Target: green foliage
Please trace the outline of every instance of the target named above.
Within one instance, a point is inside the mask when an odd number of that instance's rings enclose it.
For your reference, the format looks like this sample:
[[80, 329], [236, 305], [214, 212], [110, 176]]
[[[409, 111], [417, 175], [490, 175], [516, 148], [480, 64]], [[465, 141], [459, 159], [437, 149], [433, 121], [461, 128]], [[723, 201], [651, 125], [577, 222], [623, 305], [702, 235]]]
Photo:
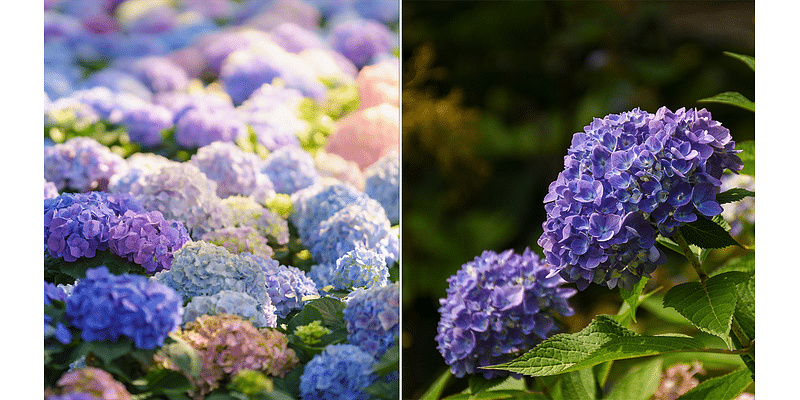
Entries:
[[60, 258], [51, 257], [45, 250], [44, 261], [44, 280], [57, 284], [73, 284], [76, 280], [85, 278], [87, 270], [93, 268], [104, 265], [108, 268], [110, 273], [115, 275], [119, 275], [128, 273], [142, 275], [147, 275], [146, 270], [140, 265], [112, 253], [108, 250], [104, 251], [97, 251], [95, 257], [90, 258], [82, 257], [73, 262], [68, 262]]
[[640, 298], [647, 282], [649, 278], [643, 277], [634, 287], [631, 291], [629, 291], [621, 287], [620, 288], [620, 293], [625, 303], [628, 307], [629, 313], [631, 319], [635, 324], [636, 320], [635, 313], [636, 315], [636, 310], [642, 299]]
[[724, 204], [738, 201], [743, 199], [747, 197], [755, 197], [755, 192], [740, 188], [733, 188], [721, 193], [717, 194], [716, 199], [720, 204]]
[[755, 176], [755, 141], [742, 141], [736, 143], [736, 149], [741, 151], [738, 155], [744, 164], [744, 168], [738, 172], [745, 175]]
[[705, 249], [718, 249], [730, 246], [742, 246], [732, 238], [729, 232], [713, 220], [702, 217], [698, 217], [698, 219], [682, 226], [678, 230], [679, 234], [685, 239], [687, 243], [692, 244]]
[[706, 98], [698, 100], [698, 102], [717, 103], [727, 104], [736, 106], [750, 111], [755, 112], [755, 103], [747, 98], [739, 92], [728, 91]]
[[678, 398], [678, 400], [704, 399], [725, 400], [731, 400], [738, 396], [752, 381], [749, 371], [746, 369], [741, 369], [721, 377], [709, 379], [701, 383]]
[[197, 352], [194, 348], [179, 337], [175, 335], [170, 335], [164, 346], [160, 349], [160, 354], [173, 363], [182, 371], [196, 378], [200, 376], [202, 363]]
[[593, 400], [599, 398], [599, 389], [591, 369], [583, 369], [561, 374], [557, 382], [551, 389], [550, 396], [555, 400], [561, 400], [580, 399]]
[[730, 57], [740, 60], [746, 64], [749, 68], [755, 72], [755, 62], [754, 57], [745, 55], [738, 54], [726, 51], [722, 53]]
[[449, 381], [452, 376], [450, 369], [449, 368], [444, 371], [428, 389], [421, 397], [420, 400], [438, 400], [441, 396], [444, 391], [445, 387]]
[[620, 380], [615, 383], [608, 394], [602, 398], [605, 400], [649, 400], [659, 385], [662, 366], [662, 360], [658, 356], [633, 366], [627, 372]]

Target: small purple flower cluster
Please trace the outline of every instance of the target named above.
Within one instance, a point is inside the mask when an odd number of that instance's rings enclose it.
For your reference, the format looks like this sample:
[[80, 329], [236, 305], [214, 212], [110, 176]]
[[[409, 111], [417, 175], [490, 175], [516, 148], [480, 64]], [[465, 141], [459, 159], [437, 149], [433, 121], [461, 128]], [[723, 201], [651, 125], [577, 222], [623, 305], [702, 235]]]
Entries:
[[297, 147], [286, 146], [276, 150], [269, 155], [265, 161], [262, 172], [269, 176], [275, 187], [275, 192], [291, 195], [297, 191], [311, 186], [318, 182], [320, 178], [318, 171], [316, 170], [313, 157], [307, 152]]
[[79, 394], [86, 395], [88, 399], [101, 400], [131, 400], [131, 394], [122, 383], [113, 378], [111, 374], [101, 369], [92, 367], [86, 367], [67, 372], [56, 382], [60, 390], [63, 394], [59, 397], [48, 397], [48, 399], [52, 398], [67, 399], [80, 399]]
[[265, 275], [267, 291], [269, 297], [277, 310], [276, 313], [280, 318], [286, 318], [290, 312], [301, 309], [308, 301], [303, 297], [318, 297], [319, 293], [315, 284], [310, 278], [306, 276], [305, 272], [293, 266], [280, 265], [278, 261], [249, 254], [244, 254], [244, 256], [254, 260], [261, 268]]
[[92, 138], [78, 137], [71, 139], [64, 143], [44, 148], [44, 179], [53, 183], [59, 191], [68, 189], [80, 192], [86, 192], [94, 190], [101, 191], [107, 190], [109, 180], [116, 174], [123, 172], [126, 165], [124, 159]]
[[145, 212], [135, 212], [128, 209], [109, 230], [109, 245], [111, 252], [141, 265], [150, 274], [169, 269], [175, 252], [187, 242], [191, 240], [183, 224], [174, 220], [165, 220], [159, 211]]
[[197, 153], [193, 155], [189, 162], [200, 170], [210, 179], [217, 183], [216, 194], [223, 199], [233, 195], [251, 196], [259, 203], [264, 203], [274, 197], [276, 190], [269, 174], [262, 172], [263, 161], [255, 154], [246, 152], [232, 143], [214, 142], [198, 149]]
[[343, 312], [348, 334], [348, 342], [356, 345], [377, 359], [381, 357], [399, 339], [399, 298], [400, 288], [398, 282], [384, 286], [376, 286], [371, 288], [354, 290], [348, 297], [347, 304]]

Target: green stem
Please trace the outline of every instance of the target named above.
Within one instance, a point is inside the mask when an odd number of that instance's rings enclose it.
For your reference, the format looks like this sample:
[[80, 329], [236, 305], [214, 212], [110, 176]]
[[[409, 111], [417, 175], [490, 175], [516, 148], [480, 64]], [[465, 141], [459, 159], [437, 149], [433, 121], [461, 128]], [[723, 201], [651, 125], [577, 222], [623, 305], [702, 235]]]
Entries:
[[701, 283], [705, 286], [705, 282], [708, 277], [708, 275], [703, 271], [700, 260], [696, 257], [689, 247], [688, 243], [685, 240], [679, 232], [675, 232], [675, 234], [670, 238], [678, 245], [682, 251], [685, 257], [689, 260], [700, 279]]

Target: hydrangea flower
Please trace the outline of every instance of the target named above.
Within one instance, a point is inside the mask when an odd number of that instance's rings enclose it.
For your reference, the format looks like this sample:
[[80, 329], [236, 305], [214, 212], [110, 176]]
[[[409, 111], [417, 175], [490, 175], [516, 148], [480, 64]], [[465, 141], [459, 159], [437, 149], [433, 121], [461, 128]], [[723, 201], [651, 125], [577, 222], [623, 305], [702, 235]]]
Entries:
[[365, 181], [365, 193], [381, 203], [391, 223], [394, 224], [399, 224], [399, 200], [400, 178], [400, 164], [399, 157], [397, 152], [392, 151], [384, 156], [371, 166], [364, 171]]
[[302, 241], [306, 242], [317, 227], [335, 213], [348, 205], [357, 204], [365, 205], [372, 200], [364, 193], [347, 184], [342, 183], [330, 185], [317, 185], [295, 192], [292, 196], [293, 211], [290, 217], [291, 221], [295, 226]]
[[126, 58], [117, 60], [115, 64], [122, 70], [129, 72], [147, 86], [154, 93], [186, 90], [189, 80], [185, 71], [166, 57], [162, 56], [147, 56], [136, 59], [132, 59]]
[[320, 320], [315, 320], [310, 323], [306, 325], [298, 326], [295, 330], [294, 335], [298, 336], [302, 341], [304, 343], [308, 345], [313, 345], [318, 343], [321, 341], [321, 337], [332, 332], [329, 329], [322, 326]]
[[54, 183], [59, 192], [67, 189], [81, 192], [96, 191], [106, 191], [111, 177], [124, 171], [126, 164], [124, 159], [96, 140], [88, 137], [74, 137], [64, 143], [44, 148], [44, 178], [48, 181]]
[[273, 249], [269, 246], [266, 238], [259, 234], [257, 230], [250, 226], [241, 226], [239, 227], [231, 227], [219, 229], [205, 234], [202, 236], [201, 240], [223, 247], [234, 254], [251, 253], [261, 257], [267, 258], [271, 257], [274, 253]]
[[283, 217], [258, 203], [250, 197], [238, 196], [231, 196], [222, 200], [223, 205], [229, 208], [231, 216], [230, 223], [232, 226], [239, 227], [249, 226], [257, 230], [259, 234], [265, 237], [269, 244], [280, 246], [287, 244], [289, 241], [289, 233], [288, 222]]
[[315, 284], [311, 279], [306, 276], [305, 272], [293, 266], [280, 265], [278, 261], [273, 259], [260, 257], [249, 254], [242, 255], [251, 259], [257, 263], [265, 273], [266, 281], [266, 289], [272, 303], [277, 308], [276, 315], [280, 318], [285, 318], [291, 312], [302, 308], [307, 302], [301, 299], [307, 296], [318, 296], [319, 294]]
[[396, 37], [386, 26], [375, 21], [366, 19], [353, 19], [334, 26], [328, 37], [329, 42], [332, 48], [345, 56], [359, 68], [363, 67], [379, 55], [389, 53], [396, 45]]
[[336, 154], [329, 153], [325, 151], [321, 150], [314, 155], [315, 167], [322, 178], [332, 178], [342, 182], [342, 183], [349, 184], [360, 191], [363, 191], [365, 186], [365, 177], [357, 163], [347, 160]]
[[205, 59], [211, 73], [215, 76], [219, 76], [226, 59], [234, 52], [256, 46], [260, 48], [266, 48], [270, 51], [282, 50], [277, 44], [273, 42], [267, 33], [253, 29], [245, 29], [240, 31], [222, 31], [201, 39], [198, 45]]
[[555, 330], [553, 315], [571, 316], [574, 312], [566, 300], [577, 290], [559, 287], [566, 282], [557, 275], [549, 277], [550, 267], [528, 248], [520, 255], [509, 249], [499, 254], [492, 251], [485, 251], [472, 261], [465, 263], [459, 271], [448, 279], [447, 297], [440, 300], [440, 318], [436, 338], [439, 350], [454, 375], [459, 377], [480, 372], [487, 378], [508, 375], [502, 371], [479, 371], [479, 367], [510, 361], [533, 347]]
[[342, 85], [349, 85], [355, 82], [356, 77], [358, 73], [358, 68], [345, 56], [337, 52], [327, 48], [309, 48], [299, 52], [299, 58], [308, 64], [312, 67], [317, 77], [326, 79]]
[[54, 183], [50, 182], [45, 179], [44, 180], [44, 199], [50, 199], [55, 198], [59, 196], [59, 192]]
[[65, 193], [55, 198], [44, 200], [44, 242], [50, 255], [55, 258], [62, 258], [70, 263], [81, 257], [93, 258], [97, 251], [103, 251], [108, 249], [109, 233], [110, 229], [116, 222], [118, 217], [128, 210], [137, 211], [142, 211], [142, 205], [129, 195], [113, 195], [101, 192], [91, 192], [74, 194]]
[[390, 223], [383, 209], [377, 201], [370, 199], [365, 205], [356, 204], [347, 206], [338, 211], [320, 223], [317, 229], [313, 230], [305, 244], [315, 260], [322, 263], [335, 261], [348, 252], [359, 248], [374, 251], [384, 258], [387, 265], [392, 264], [398, 259], [398, 255], [390, 247]]
[[187, 242], [191, 240], [185, 227], [177, 220], [165, 220], [160, 211], [142, 212], [136, 212], [127, 210], [109, 230], [109, 246], [112, 253], [141, 265], [147, 273], [153, 274], [159, 271], [169, 269], [175, 252]]
[[129, 138], [132, 142], [137, 143], [144, 147], [154, 147], [161, 144], [163, 140], [162, 135], [165, 130], [173, 127], [173, 114], [165, 107], [146, 102], [139, 106], [126, 110], [120, 122], [127, 127], [127, 133]]
[[235, 110], [227, 110], [223, 108], [199, 107], [189, 109], [177, 120], [175, 128], [175, 140], [180, 146], [188, 148], [199, 148], [210, 144], [216, 141], [228, 142], [232, 143], [237, 139], [247, 136], [247, 127]]
[[399, 299], [400, 287], [398, 282], [385, 286], [354, 290], [347, 298], [347, 304], [343, 312], [348, 334], [348, 342], [357, 345], [363, 350], [372, 355], [375, 359], [379, 359], [399, 338]]
[[123, 173], [115, 175], [111, 178], [109, 185], [109, 191], [112, 193], [131, 193], [131, 188], [135, 182], [143, 183], [144, 176], [159, 171], [162, 167], [179, 165], [180, 163], [166, 158], [166, 157], [152, 153], [147, 153], [137, 152], [130, 156], [126, 159], [128, 166], [127, 170]]
[[551, 185], [544, 200], [548, 218], [543, 224], [544, 232], [538, 242], [542, 247], [547, 260], [564, 279], [576, 283], [581, 291], [592, 282], [612, 288], [619, 285], [629, 290], [644, 276], [649, 276], [658, 265], [666, 261], [664, 256], [654, 245], [657, 232], [669, 237], [682, 225], [703, 217], [710, 217], [722, 213], [722, 208], [715, 199], [724, 169], [739, 171], [743, 165], [736, 152], [730, 133], [704, 109], [679, 109], [674, 113], [662, 106], [654, 115], [637, 109], [595, 120], [581, 132], [575, 134], [564, 163], [565, 169]]
[[[110, 400], [131, 400], [131, 395], [122, 383], [114, 379], [111, 374], [101, 369], [93, 367], [86, 367], [79, 369], [67, 372], [58, 379], [57, 384], [65, 394], [69, 394], [82, 393], [90, 396], [91, 399]], [[82, 397], [71, 397], [74, 399], [78, 399]]]
[[75, 392], [59, 395], [48, 395], [45, 400], [97, 400], [97, 397], [87, 393]]
[[695, 387], [699, 385], [699, 380], [693, 376], [697, 374], [705, 375], [707, 373], [699, 362], [695, 361], [692, 364], [680, 363], [673, 365], [661, 374], [661, 382], [655, 392], [653, 398], [656, 400], [674, 400]]
[[160, 211], [165, 218], [177, 220], [183, 223], [193, 239], [197, 240], [201, 238], [204, 233], [227, 226], [231, 215], [228, 208], [223, 206], [220, 199], [216, 194], [216, 183], [208, 178], [196, 166], [186, 163], [162, 167], [157, 173], [147, 174], [131, 185], [130, 191], [142, 204], [147, 210]]
[[[105, 87], [116, 93], [126, 93], [134, 96], [144, 101], [152, 101], [154, 95], [147, 86], [131, 74], [114, 67], [109, 67], [93, 73], [86, 78], [78, 87], [82, 89], [90, 89], [96, 87]], [[120, 44], [118, 41], [114, 43]]]
[[380, 105], [355, 111], [338, 120], [334, 130], [328, 139], [325, 149], [327, 152], [339, 155], [345, 159], [356, 162], [362, 170], [371, 165], [390, 151], [399, 151], [399, 108], [386, 103]]
[[133, 339], [135, 347], [142, 349], [151, 349], [162, 346], [167, 335], [180, 324], [183, 311], [181, 299], [172, 288], [138, 275], [111, 275], [105, 265], [87, 270], [85, 278], [80, 280], [66, 302], [66, 321], [81, 330], [81, 338], [86, 341], [117, 341], [121, 335]]
[[357, 83], [360, 101], [359, 109], [363, 109], [368, 108], [385, 103], [395, 106], [399, 106], [400, 85], [399, 80], [399, 60], [396, 58], [391, 58], [370, 66], [367, 66], [360, 70], [357, 76]]
[[323, 352], [315, 356], [306, 365], [300, 380], [300, 386], [301, 398], [305, 400], [336, 400], [341, 399], [366, 400], [371, 397], [362, 391], [377, 380], [377, 376], [372, 370], [376, 360], [368, 353], [353, 344], [338, 344], [327, 346]]
[[325, 47], [322, 38], [315, 32], [291, 22], [285, 22], [277, 26], [269, 32], [271, 40], [287, 51], [293, 53], [299, 53], [304, 50], [310, 48], [321, 48]]
[[307, 275], [315, 284], [319, 291], [328, 286], [332, 286], [334, 271], [337, 267], [335, 262], [331, 262], [327, 263], [323, 263], [312, 265]]
[[[72, 341], [72, 334], [63, 322], [53, 323], [55, 322], [51, 316], [44, 314], [44, 339], [53, 338], [65, 345]], [[51, 283], [44, 281], [44, 306], [48, 306], [53, 304], [53, 301], [65, 302], [68, 295], [59, 287]]]
[[312, 156], [301, 148], [285, 146], [270, 153], [265, 161], [262, 170], [263, 173], [267, 174], [274, 185], [276, 192], [290, 195], [299, 190], [313, 185], [320, 179], [319, 174], [315, 168], [314, 160]]
[[256, 299], [245, 293], [228, 290], [223, 290], [211, 296], [194, 296], [184, 308], [183, 323], [185, 324], [193, 321], [203, 315], [208, 315], [229, 314], [239, 316], [251, 322], [257, 327], [277, 327], [277, 317], [275, 313], [275, 307], [268, 298], [265, 304], [259, 303]]
[[223, 199], [233, 195], [252, 196], [258, 203], [263, 203], [275, 196], [275, 189], [269, 175], [262, 172], [263, 161], [255, 154], [246, 152], [234, 144], [222, 142], [214, 142], [198, 149], [197, 153], [191, 157], [189, 163], [196, 166], [210, 179], [217, 183], [217, 195]]
[[[730, 234], [734, 236], [739, 236], [747, 229], [753, 229], [755, 222], [755, 201], [753, 197], [748, 197], [738, 201], [722, 205], [723, 209], [722, 215], [726, 222], [730, 223]], [[752, 191], [755, 191], [755, 178], [749, 175], [725, 174], [721, 180], [720, 193], [735, 188], [740, 188]]]
[[267, 304], [267, 295], [265, 274], [257, 263], [249, 257], [233, 254], [224, 248], [204, 241], [195, 241], [186, 244], [174, 254], [174, 258], [170, 270], [160, 272], [155, 275], [155, 280], [173, 288], [185, 301], [197, 296], [211, 296], [223, 290], [232, 290], [248, 294], [262, 304]]
[[335, 290], [348, 290], [356, 288], [368, 288], [384, 286], [388, 284], [389, 273], [385, 257], [373, 251], [357, 248], [349, 251], [336, 260], [336, 267], [332, 272], [332, 278], [331, 282]]

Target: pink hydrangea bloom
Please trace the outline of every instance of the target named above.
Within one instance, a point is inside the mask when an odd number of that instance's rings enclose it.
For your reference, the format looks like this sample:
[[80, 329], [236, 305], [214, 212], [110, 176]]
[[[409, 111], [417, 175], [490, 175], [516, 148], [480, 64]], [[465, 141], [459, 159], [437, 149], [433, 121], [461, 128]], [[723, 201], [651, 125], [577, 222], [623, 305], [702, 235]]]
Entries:
[[347, 160], [356, 162], [359, 166], [363, 170], [391, 151], [399, 151], [399, 107], [384, 103], [377, 106], [359, 110], [349, 114], [338, 121], [334, 131], [330, 137], [325, 150], [330, 153], [336, 154]]
[[102, 400], [131, 400], [131, 395], [123, 384], [113, 378], [111, 374], [98, 368], [90, 367], [85, 367], [67, 372], [57, 381], [57, 385], [62, 389], [64, 393], [72, 393], [77, 392], [90, 394], [95, 397]]
[[364, 67], [358, 74], [357, 79], [358, 90], [361, 101], [360, 108], [363, 109], [376, 106], [383, 103], [387, 103], [395, 106], [399, 106], [399, 70], [397, 59], [388, 59], [379, 63], [369, 66]]

